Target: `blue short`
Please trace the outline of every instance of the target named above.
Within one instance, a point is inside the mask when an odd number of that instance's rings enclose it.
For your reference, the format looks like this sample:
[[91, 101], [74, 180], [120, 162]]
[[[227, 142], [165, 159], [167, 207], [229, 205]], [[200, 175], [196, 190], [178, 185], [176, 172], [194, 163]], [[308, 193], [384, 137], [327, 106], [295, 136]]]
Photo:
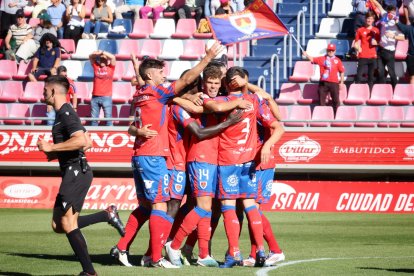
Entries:
[[194, 162], [187, 162], [187, 168], [192, 191], [194, 196], [197, 197], [207, 196], [214, 197], [216, 192], [218, 172], [217, 169], [217, 165], [215, 165], [203, 162], [199, 162], [194, 161]]
[[257, 195], [256, 202], [261, 204], [269, 202], [271, 196], [272, 184], [273, 186], [274, 169], [268, 169], [264, 170], [257, 170], [256, 172], [256, 176], [258, 187], [258, 191]]
[[169, 176], [167, 167], [165, 157], [159, 156], [132, 156], [132, 166], [136, 189], [137, 197], [146, 199], [152, 203], [166, 202], [170, 199], [169, 192]]
[[186, 180], [186, 173], [187, 172], [174, 169], [170, 169], [169, 172], [170, 182], [169, 186], [170, 194], [170, 198], [177, 199], [181, 200], [182, 199], [185, 192]]
[[254, 198], [256, 198], [258, 189], [256, 181], [255, 168], [255, 163], [252, 161], [241, 164], [225, 166], [218, 166], [218, 176], [219, 181], [218, 186], [217, 197], [220, 199]]

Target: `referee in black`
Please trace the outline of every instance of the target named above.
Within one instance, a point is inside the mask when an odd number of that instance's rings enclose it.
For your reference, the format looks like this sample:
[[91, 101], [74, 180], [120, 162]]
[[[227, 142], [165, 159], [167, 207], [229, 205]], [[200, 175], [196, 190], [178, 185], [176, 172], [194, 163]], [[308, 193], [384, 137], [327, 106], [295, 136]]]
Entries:
[[69, 103], [66, 102], [66, 94], [69, 88], [69, 83], [66, 77], [57, 75], [49, 76], [45, 81], [44, 90], [43, 94], [45, 103], [53, 106], [56, 112], [56, 118], [52, 129], [53, 143], [40, 139], [37, 145], [40, 151], [45, 153], [49, 161], [57, 158], [59, 162], [62, 178], [60, 189], [55, 202], [53, 214], [52, 225], [53, 230], [57, 233], [65, 233], [74, 252], [79, 259], [83, 269], [80, 275], [96, 275], [96, 274], [89, 255], [86, 242], [80, 230], [83, 227], [100, 222], [107, 222], [116, 228], [121, 235], [125, 234], [124, 226], [120, 220], [115, 206], [111, 205], [105, 210], [86, 216], [79, 216], [82, 207], [93, 178], [93, 173], [86, 160], [84, 151], [91, 146], [91, 141], [77, 114]]

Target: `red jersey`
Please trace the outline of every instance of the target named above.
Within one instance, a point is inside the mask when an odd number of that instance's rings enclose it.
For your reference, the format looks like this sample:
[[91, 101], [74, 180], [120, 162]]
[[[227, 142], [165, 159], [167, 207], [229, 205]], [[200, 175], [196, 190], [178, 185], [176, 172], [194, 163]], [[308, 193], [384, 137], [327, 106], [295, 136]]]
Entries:
[[267, 101], [261, 99], [259, 107], [259, 111], [260, 117], [259, 115], [257, 126], [258, 134], [257, 153], [255, 159], [256, 165], [256, 169], [260, 169], [262, 170], [274, 168], [276, 164], [276, 154], [274, 145], [272, 146], [271, 151], [273, 153], [270, 157], [270, 159], [267, 163], [261, 164], [261, 150], [264, 143], [268, 140], [271, 135], [271, 131], [270, 127], [273, 122], [278, 121], [273, 115], [268, 105]]
[[358, 56], [358, 58], [377, 58], [376, 46], [372, 45], [372, 39], [375, 39], [378, 43], [380, 40], [380, 32], [378, 28], [374, 27], [370, 28], [372, 29], [368, 29], [365, 27], [360, 27], [357, 31], [355, 38], [355, 41], [360, 41], [361, 47], [361, 51]]
[[71, 103], [71, 98], [75, 93], [76, 95], [76, 87], [73, 80], [67, 77], [67, 79], [69, 83], [69, 89], [66, 95], [66, 101], [67, 103]]
[[167, 84], [156, 86], [145, 85], [140, 88], [135, 95], [134, 112], [134, 123], [137, 128], [140, 128], [145, 125], [152, 124], [151, 129], [158, 131], [158, 136], [148, 139], [143, 137], [137, 136], [135, 140], [133, 151], [134, 156], [140, 155], [147, 156], [170, 156], [167, 125], [168, 119], [168, 109], [167, 102], [175, 96], [175, 81], [171, 84]]
[[[341, 73], [345, 72], [345, 69], [343, 65], [341, 60], [337, 57], [336, 56], [330, 57], [327, 55], [313, 58], [313, 63], [319, 65], [320, 69], [320, 81], [330, 82], [334, 83], [338, 83], [339, 82], [338, 77], [338, 72]], [[327, 77], [324, 76], [325, 72], [326, 73]]]
[[92, 95], [95, 96], [112, 96], [113, 77], [115, 69], [115, 66], [111, 64], [107, 66], [101, 67], [98, 64], [94, 63], [92, 65], [94, 71], [93, 88]]
[[257, 96], [249, 94], [231, 94], [225, 97], [217, 97], [214, 99], [206, 99], [205, 102], [212, 101], [222, 102], [235, 100], [240, 97], [242, 97], [253, 104], [253, 108], [243, 110], [242, 119], [241, 121], [227, 128], [219, 135], [218, 158], [218, 165], [232, 165], [245, 163], [253, 160], [256, 154], [257, 140], [257, 119], [258, 107], [259, 105]]
[[169, 108], [168, 129], [168, 134], [169, 144], [171, 156], [167, 158], [167, 167], [170, 169], [174, 168], [177, 170], [185, 171], [186, 165], [186, 154], [188, 146], [189, 135], [185, 128], [191, 123], [195, 121], [184, 109], [177, 105], [173, 105]]

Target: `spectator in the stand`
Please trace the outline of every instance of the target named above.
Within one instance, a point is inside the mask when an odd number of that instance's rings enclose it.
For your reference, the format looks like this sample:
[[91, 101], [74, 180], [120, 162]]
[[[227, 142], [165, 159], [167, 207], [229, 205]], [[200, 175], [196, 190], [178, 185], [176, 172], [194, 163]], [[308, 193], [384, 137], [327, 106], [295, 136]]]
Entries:
[[78, 104], [76, 92], [77, 92], [76, 87], [74, 81], [67, 76], [67, 68], [64, 66], [62, 65], [57, 68], [57, 75], [61, 75], [66, 77], [68, 79], [69, 85], [69, 89], [66, 96], [67, 102], [71, 104], [74, 110], [77, 111], [77, 104]]
[[[93, 89], [92, 93], [91, 106], [91, 118], [98, 118], [101, 106], [103, 109], [105, 119], [106, 118], [112, 118], [112, 97], [113, 75], [115, 70], [116, 60], [115, 56], [105, 51], [94, 51], [89, 57], [91, 63], [94, 70]], [[109, 120], [105, 122], [107, 126], [112, 126], [113, 122]], [[98, 126], [98, 121], [92, 121], [91, 124], [93, 126]]]
[[52, 4], [51, 0], [32, 0], [34, 7], [32, 13], [32, 18], [36, 18], [45, 11], [46, 11], [48, 7]]
[[404, 15], [406, 22], [407, 25], [411, 25], [411, 23], [414, 19], [414, 0], [404, 0], [403, 5], [404, 5], [403, 9], [404, 11]]
[[234, 0], [230, 2], [230, 3], [232, 7], [235, 12], [242, 11], [245, 9], [244, 0]]
[[220, 0], [205, 0], [204, 9], [204, 13], [205, 17], [212, 16], [214, 16], [216, 14], [216, 10], [220, 7]]
[[[337, 45], [330, 43], [327, 48], [327, 54], [323, 56], [317, 57], [311, 57], [304, 50], [303, 55], [313, 63], [319, 65], [320, 69], [320, 80], [318, 89], [320, 105], [325, 107], [328, 94], [330, 94], [332, 100], [332, 104], [335, 114], [337, 109], [340, 104], [339, 94], [340, 86], [344, 85], [344, 75], [345, 69], [342, 62], [339, 58], [335, 56], [336, 46]], [[340, 85], [338, 79], [338, 73], [340, 73]]]
[[40, 41], [40, 47], [36, 52], [33, 61], [32, 71], [28, 75], [29, 80], [36, 82], [40, 75], [45, 75], [49, 76], [52, 75], [56, 75], [58, 66], [59, 66], [61, 58], [60, 52], [59, 43], [58, 39], [53, 35], [48, 33], [43, 35]]
[[370, 0], [352, 0], [352, 4], [354, 8], [355, 13], [354, 24], [354, 33], [356, 33], [359, 28], [364, 26], [366, 21], [365, 17], [367, 13], [367, 12], [372, 11], [372, 7], [370, 3]]
[[185, 0], [185, 5], [178, 9], [178, 17], [179, 19], [188, 18], [192, 18], [191, 12], [195, 12], [195, 16], [196, 24], [198, 25], [200, 21], [203, 16], [204, 5], [204, 1], [202, 0]]
[[401, 0], [382, 0], [378, 1], [379, 3], [383, 8], [387, 8], [389, 6], [393, 6], [397, 8], [398, 10], [401, 6], [403, 1]]
[[234, 12], [232, 6], [230, 4], [229, 0], [220, 0], [220, 7], [216, 10], [215, 14], [217, 15], [224, 14], [232, 14]]
[[52, 25], [50, 21], [50, 17], [45, 11], [39, 15], [40, 22], [33, 32], [33, 39], [28, 40], [20, 46], [16, 53], [16, 60], [23, 60], [26, 62], [35, 54], [40, 45], [40, 40], [43, 35], [47, 33], [50, 33], [57, 37], [56, 29]]
[[397, 26], [400, 30], [405, 36], [408, 40], [409, 44], [409, 48], [407, 54], [406, 60], [407, 68], [408, 73], [410, 77], [410, 84], [414, 84], [414, 24], [408, 25], [402, 24], [401, 22], [397, 22]]
[[2, 0], [0, 1], [1, 5], [1, 15], [0, 34], [0, 38], [5, 38], [7, 35], [10, 28], [13, 24], [17, 24], [17, 17], [18, 19], [17, 11], [23, 11], [23, 8], [27, 5], [27, 1], [23, 0]]
[[64, 29], [64, 17], [66, 12], [66, 8], [64, 4], [59, 0], [50, 0], [52, 1], [52, 5], [47, 8], [47, 12], [50, 16], [52, 25], [55, 27], [58, 35], [57, 37], [60, 39], [64, 38], [63, 37]]
[[366, 22], [365, 26], [358, 29], [352, 46], [353, 46], [358, 54], [358, 64], [356, 80], [357, 83], [362, 83], [363, 71], [365, 66], [369, 67], [368, 68], [368, 84], [371, 91], [374, 83], [374, 72], [377, 67], [377, 49], [378, 43], [380, 39], [380, 34], [379, 29], [373, 26], [375, 18], [375, 14], [371, 11], [366, 14]]
[[15, 54], [20, 46], [33, 38], [32, 27], [28, 24], [26, 22], [23, 9], [19, 9], [16, 13], [17, 19], [17, 23], [11, 26], [9, 30], [5, 39], [5, 45], [6, 49], [5, 53], [6, 59], [11, 60], [15, 60], [17, 59]]
[[95, 0], [95, 4], [91, 12], [90, 21], [86, 22], [82, 36], [82, 38], [86, 39], [88, 38], [93, 39], [97, 38], [99, 33], [107, 33], [110, 25], [113, 21], [113, 17], [111, 8], [107, 4], [107, 0]]
[[386, 66], [391, 79], [391, 83], [394, 89], [397, 83], [397, 77], [395, 71], [395, 56], [396, 44], [397, 40], [401, 41], [405, 39], [404, 35], [401, 33], [396, 25], [396, 22], [398, 17], [396, 7], [388, 4], [385, 11], [380, 3], [375, 0], [371, 0], [378, 8], [380, 11], [382, 16], [378, 23], [380, 30], [381, 37], [377, 53], [378, 55], [378, 83], [386, 83], [386, 73], [385, 68]]
[[159, 19], [161, 14], [168, 5], [169, 0], [147, 0], [147, 2], [145, 6], [141, 8], [139, 12], [142, 19], [147, 19], [149, 14], [152, 13], [153, 20], [155, 21]]
[[67, 39], [72, 39], [74, 40], [76, 45], [78, 44], [77, 43], [81, 37], [84, 29], [85, 7], [80, 1], [81, 0], [71, 0], [71, 4], [67, 6], [66, 13], [66, 21], [68, 22], [64, 30], [64, 38]]
[[115, 9], [115, 15], [116, 19], [122, 19], [122, 13], [128, 12], [131, 11], [134, 13], [134, 20], [140, 19], [139, 18], [139, 11], [144, 5], [145, 7], [145, 1], [143, 0], [124, 0], [124, 4], [120, 6]]

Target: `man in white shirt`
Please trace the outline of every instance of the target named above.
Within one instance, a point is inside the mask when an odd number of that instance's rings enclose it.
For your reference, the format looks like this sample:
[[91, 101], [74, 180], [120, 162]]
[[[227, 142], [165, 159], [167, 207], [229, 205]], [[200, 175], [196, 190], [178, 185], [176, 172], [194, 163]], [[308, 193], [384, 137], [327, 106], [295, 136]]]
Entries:
[[403, 5], [404, 13], [405, 19], [406, 17], [406, 23], [407, 25], [411, 25], [411, 23], [414, 19], [414, 0], [404, 0]]

